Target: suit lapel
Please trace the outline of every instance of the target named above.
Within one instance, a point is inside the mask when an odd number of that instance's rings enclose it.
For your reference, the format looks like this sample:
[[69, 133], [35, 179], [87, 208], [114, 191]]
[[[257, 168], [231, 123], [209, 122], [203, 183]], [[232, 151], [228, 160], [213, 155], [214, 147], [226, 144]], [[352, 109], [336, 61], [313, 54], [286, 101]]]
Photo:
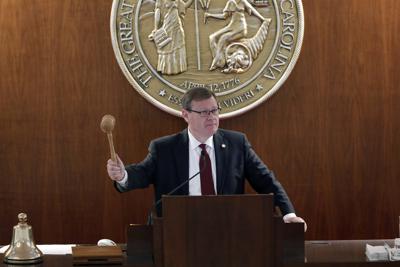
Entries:
[[216, 176], [217, 184], [217, 194], [221, 194], [223, 193], [222, 188], [223, 190], [224, 178], [225, 180], [224, 170], [226, 166], [226, 162], [228, 153], [226, 143], [224, 140], [223, 133], [219, 130], [215, 133], [214, 138], [214, 144], [215, 154], [216, 164], [216, 168], [217, 178]]
[[[187, 129], [186, 129], [181, 132], [175, 147], [174, 146], [174, 151], [175, 167], [176, 165], [178, 184], [184, 183], [183, 182], [188, 179], [189, 169], [189, 163], [188, 136]], [[184, 194], [187, 195], [189, 194], [189, 184], [185, 184], [180, 191]]]

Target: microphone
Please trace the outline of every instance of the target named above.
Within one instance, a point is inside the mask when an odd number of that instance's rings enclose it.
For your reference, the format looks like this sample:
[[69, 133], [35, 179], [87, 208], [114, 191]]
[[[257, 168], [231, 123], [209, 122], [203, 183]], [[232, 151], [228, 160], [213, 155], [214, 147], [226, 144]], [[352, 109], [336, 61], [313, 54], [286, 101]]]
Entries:
[[[166, 194], [164, 195], [169, 196], [173, 194], [178, 190], [185, 185], [190, 181], [197, 176], [204, 170], [205, 170], [206, 165], [207, 165], [205, 160], [204, 158], [205, 156], [203, 151], [201, 152], [201, 156], [203, 159], [204, 165], [203, 165], [201, 170], [200, 170], [196, 173], [180, 184], [172, 190]], [[162, 195], [161, 198], [157, 201], [155, 203], [151, 208], [148, 216], [147, 225], [152, 225], [152, 212], [162, 201]]]

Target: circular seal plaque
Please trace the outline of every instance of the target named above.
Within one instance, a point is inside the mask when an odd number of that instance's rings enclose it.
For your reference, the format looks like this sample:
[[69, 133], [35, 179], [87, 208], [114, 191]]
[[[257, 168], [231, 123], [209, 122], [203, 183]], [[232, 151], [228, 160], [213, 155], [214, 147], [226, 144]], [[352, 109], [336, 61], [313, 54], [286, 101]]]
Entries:
[[110, 24], [113, 48], [118, 62], [124, 74], [135, 89], [150, 102], [173, 115], [180, 116], [180, 104], [182, 95], [191, 88], [198, 86], [207, 87], [215, 93], [221, 110], [221, 118], [231, 117], [250, 110], [261, 103], [278, 90], [291, 72], [299, 55], [302, 43], [304, 30], [304, 20], [301, 0], [114, 0], [112, 8]]

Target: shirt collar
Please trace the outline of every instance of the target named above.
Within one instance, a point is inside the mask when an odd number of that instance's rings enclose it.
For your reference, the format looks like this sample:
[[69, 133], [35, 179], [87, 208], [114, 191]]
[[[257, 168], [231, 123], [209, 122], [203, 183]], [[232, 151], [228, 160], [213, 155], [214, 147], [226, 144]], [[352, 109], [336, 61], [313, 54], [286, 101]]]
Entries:
[[[190, 150], [195, 150], [201, 144], [191, 133], [189, 129], [188, 130], [189, 142], [189, 146]], [[209, 137], [204, 144], [206, 144], [206, 147], [214, 148], [213, 136]]]

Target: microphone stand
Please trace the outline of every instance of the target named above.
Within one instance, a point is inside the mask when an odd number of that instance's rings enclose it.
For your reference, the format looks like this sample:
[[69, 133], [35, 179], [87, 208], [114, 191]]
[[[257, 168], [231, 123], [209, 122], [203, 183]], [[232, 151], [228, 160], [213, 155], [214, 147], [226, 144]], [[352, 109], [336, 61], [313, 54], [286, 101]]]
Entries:
[[[204, 159], [205, 156], [202, 150], [201, 154], [201, 158], [202, 157], [204, 161], [204, 165], [203, 165], [201, 170], [200, 170], [196, 173], [180, 184], [172, 190], [165, 195], [168, 196], [169, 196], [173, 194], [182, 187], [187, 184], [191, 180], [201, 173], [204, 169], [205, 170], [206, 165], [207, 165], [205, 160]], [[153, 222], [152, 217], [152, 212], [162, 201], [162, 195], [161, 198], [157, 201], [155, 203], [151, 208], [148, 216], [147, 225], [152, 225]]]

